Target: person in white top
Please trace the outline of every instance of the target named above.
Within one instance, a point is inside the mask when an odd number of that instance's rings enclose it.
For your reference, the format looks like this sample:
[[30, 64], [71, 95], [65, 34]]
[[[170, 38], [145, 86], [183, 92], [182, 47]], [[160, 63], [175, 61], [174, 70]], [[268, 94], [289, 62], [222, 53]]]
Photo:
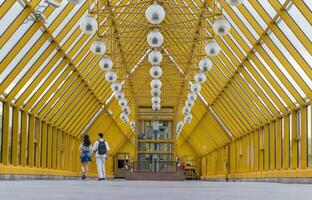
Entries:
[[94, 143], [93, 147], [93, 151], [96, 152], [96, 156], [95, 154], [97, 167], [98, 175], [98, 181], [105, 180], [106, 176], [105, 169], [105, 160], [107, 159], [107, 155], [110, 150], [108, 143], [104, 140], [103, 136], [103, 132], [98, 134], [99, 140]]

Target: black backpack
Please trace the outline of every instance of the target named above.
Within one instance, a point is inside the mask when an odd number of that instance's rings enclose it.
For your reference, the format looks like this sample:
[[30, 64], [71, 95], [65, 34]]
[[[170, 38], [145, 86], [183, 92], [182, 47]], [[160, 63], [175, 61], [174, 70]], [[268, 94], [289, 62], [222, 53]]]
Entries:
[[96, 150], [98, 150], [98, 154], [101, 155], [105, 155], [107, 152], [107, 148], [105, 142], [106, 141], [99, 141], [98, 145], [98, 149]]

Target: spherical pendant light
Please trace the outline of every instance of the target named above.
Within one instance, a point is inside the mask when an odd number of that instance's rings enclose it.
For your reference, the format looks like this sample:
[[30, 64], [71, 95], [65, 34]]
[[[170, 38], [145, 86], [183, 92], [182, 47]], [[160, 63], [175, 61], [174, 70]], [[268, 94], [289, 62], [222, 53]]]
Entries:
[[221, 18], [216, 20], [215, 21], [213, 25], [213, 29], [214, 31], [217, 35], [222, 36], [228, 34], [231, 28], [230, 24], [225, 18]]
[[148, 58], [149, 62], [153, 65], [159, 65], [162, 61], [163, 57], [161, 53], [159, 52], [161, 51], [151, 51], [148, 56]]
[[133, 120], [130, 121], [130, 127], [131, 125], [132, 129], [135, 129], [135, 121]]
[[86, 0], [67, 0], [68, 2], [76, 5], [80, 4]]
[[201, 85], [198, 83], [192, 83], [191, 87], [191, 91], [195, 93], [199, 93], [201, 89]]
[[159, 104], [153, 104], [152, 106], [152, 110], [155, 111], [159, 111], [161, 109], [161, 105]]
[[107, 81], [111, 83], [115, 82], [117, 79], [117, 73], [113, 71], [109, 70], [111, 71], [108, 71], [105, 75], [106, 82]]
[[111, 84], [111, 89], [113, 92], [117, 92], [121, 91], [122, 87], [121, 83], [117, 82], [115, 82]]
[[161, 90], [159, 89], [152, 89], [151, 92], [152, 97], [160, 97], [161, 94]]
[[151, 88], [154, 89], [160, 89], [162, 86], [162, 82], [158, 79], [153, 79], [151, 82]]
[[115, 99], [119, 101], [125, 98], [125, 94], [123, 92], [119, 91], [120, 92], [116, 92], [115, 95]]
[[92, 43], [91, 48], [91, 52], [92, 50], [93, 54], [98, 55], [104, 55], [106, 51], [106, 47], [107, 48], [105, 43], [101, 39], [97, 39], [99, 40], [96, 40]]
[[159, 24], [164, 20], [165, 16], [165, 11], [161, 5], [160, 7], [160, 5], [156, 3], [151, 5], [146, 9], [145, 15], [148, 21], [152, 24]]
[[197, 94], [193, 92], [189, 92], [187, 96], [187, 100], [189, 101], [193, 101], [194, 102], [197, 98]]
[[125, 123], [129, 123], [129, 119], [126, 113], [122, 112], [119, 117], [120, 117], [121, 120]]
[[149, 33], [147, 37], [147, 41], [149, 45], [150, 46], [154, 48], [159, 47], [163, 44], [164, 38], [162, 34], [160, 33], [162, 32], [157, 31], [153, 31]]
[[160, 104], [161, 100], [160, 97], [152, 97], [151, 101], [153, 105], [154, 104]]
[[111, 59], [109, 58], [104, 58], [102, 59], [101, 59], [99, 63], [100, 63], [100, 68], [105, 71], [111, 70], [113, 66], [113, 63]]
[[196, 73], [194, 76], [194, 79], [197, 83], [201, 83], [200, 84], [205, 82], [206, 80], [206, 75], [202, 72], [198, 72], [200, 73]]
[[210, 71], [212, 67], [212, 63], [209, 59], [205, 58], [204, 58], [200, 60], [199, 65], [199, 69], [204, 72], [206, 72]]
[[83, 33], [88, 34], [95, 34], [98, 28], [96, 18], [92, 16], [90, 16], [86, 15], [88, 16], [83, 16], [80, 20], [80, 28]]
[[183, 121], [179, 121], [177, 124], [177, 129], [182, 129], [183, 125], [184, 127], [184, 122]]
[[189, 114], [184, 117], [184, 122], [185, 124], [189, 124], [190, 123], [192, 118], [192, 114], [189, 113]]
[[245, 2], [245, 0], [226, 0], [227, 3], [232, 6], [238, 6]]
[[213, 41], [208, 42], [205, 47], [205, 51], [208, 56], [217, 56], [219, 53], [221, 49], [221, 48], [214, 39]]
[[118, 101], [119, 106], [123, 108], [124, 107], [128, 105], [128, 103], [126, 99], [122, 99]]
[[188, 99], [185, 103], [185, 107], [192, 108], [194, 105], [194, 101], [188, 101]]
[[187, 107], [184, 106], [182, 110], [182, 114], [185, 115], [189, 114], [191, 112], [191, 108]]
[[131, 111], [129, 107], [130, 106], [125, 106], [121, 108], [121, 109], [125, 114], [130, 115]]
[[150, 75], [155, 79], [160, 78], [161, 77], [163, 72], [161, 67], [159, 66], [155, 66], [151, 67], [150, 71]]

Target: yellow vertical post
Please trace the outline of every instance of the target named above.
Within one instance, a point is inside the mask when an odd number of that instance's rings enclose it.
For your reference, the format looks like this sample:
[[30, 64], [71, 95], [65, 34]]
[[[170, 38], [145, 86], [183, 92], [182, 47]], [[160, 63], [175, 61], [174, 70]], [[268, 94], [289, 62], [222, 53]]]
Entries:
[[36, 156], [36, 160], [35, 164], [37, 168], [38, 167], [39, 169], [41, 162], [41, 139], [42, 135], [40, 134], [42, 134], [41, 129], [41, 123], [40, 119], [36, 118], [35, 117], [35, 121], [36, 137], [35, 139], [36, 143], [36, 150], [35, 148], [36, 153], [34, 154], [36, 154], [35, 158]]
[[270, 152], [270, 170], [274, 170], [275, 168], [275, 126], [276, 122], [274, 121], [273, 120], [270, 124]]
[[62, 138], [62, 133], [60, 129], [57, 129], [57, 148], [56, 150], [57, 154], [56, 158], [57, 156], [57, 169], [61, 169], [61, 154], [62, 146], [61, 144], [62, 140], [61, 136]]
[[260, 158], [259, 163], [260, 161], [259, 165], [260, 163], [260, 171], [263, 171], [264, 169], [264, 161], [265, 163], [264, 159], [265, 153], [264, 151], [265, 147], [264, 132], [264, 127], [261, 127], [259, 132], [260, 146]]
[[51, 144], [52, 148], [52, 168], [55, 169], [57, 168], [57, 129], [56, 127], [52, 127], [52, 146]]
[[29, 117], [29, 139], [28, 152], [29, 166], [32, 167], [33, 167], [35, 163], [34, 162], [34, 143], [35, 137], [34, 139], [35, 123], [35, 118], [33, 114], [30, 114]]
[[264, 163], [265, 161], [264, 170], [268, 171], [267, 170], [269, 169], [270, 157], [269, 159], [270, 153], [270, 143], [269, 139], [270, 131], [270, 126], [269, 124], [264, 127], [265, 134], [264, 132], [265, 151], [265, 154]]
[[26, 165], [26, 145], [28, 141], [26, 140], [30, 139], [26, 137], [27, 135], [27, 113], [26, 111], [22, 111], [21, 114], [22, 119], [21, 119], [22, 121], [21, 126], [22, 124], [21, 129], [21, 148], [20, 146], [21, 150], [21, 164], [24, 168]]
[[13, 128], [12, 132], [13, 131], [12, 154], [12, 164], [15, 166], [17, 166], [18, 162], [18, 142], [19, 122], [19, 112], [18, 108], [14, 107], [13, 108]]
[[292, 169], [296, 169], [297, 167], [297, 162], [298, 157], [297, 150], [297, 111], [292, 111], [291, 125], [292, 125], [291, 129], [292, 145], [291, 143], [292, 153], [292, 159], [291, 161], [292, 165]]
[[47, 168], [50, 168], [48, 169], [52, 168], [52, 150], [53, 146], [52, 135], [52, 126], [53, 125], [49, 124], [47, 126]]
[[289, 169], [290, 163], [290, 131], [290, 116], [288, 115], [284, 117], [284, 139], [283, 158], [283, 168], [285, 169]]
[[254, 152], [255, 164], [255, 171], [259, 171], [259, 151], [260, 153], [259, 145], [259, 130], [256, 130], [255, 133], [255, 148]]
[[8, 142], [9, 128], [9, 119], [10, 113], [9, 115], [10, 109], [10, 104], [8, 102], [4, 102], [3, 107], [3, 130], [2, 147], [2, 163], [5, 165], [9, 164], [8, 163]]
[[301, 167], [302, 169], [306, 169], [307, 167], [307, 163], [308, 159], [307, 158], [308, 144], [307, 139], [308, 139], [307, 135], [308, 130], [307, 123], [307, 108], [306, 106], [302, 106], [301, 109], [301, 134], [300, 138], [301, 146], [301, 161], [298, 162], [301, 162]]
[[44, 121], [42, 121], [42, 131], [41, 148], [41, 164], [42, 168], [46, 168], [47, 166], [47, 123]]
[[276, 122], [276, 169], [279, 170], [280, 170], [282, 166], [281, 167], [282, 151], [281, 153], [282, 149], [282, 122], [281, 118], [278, 118]]

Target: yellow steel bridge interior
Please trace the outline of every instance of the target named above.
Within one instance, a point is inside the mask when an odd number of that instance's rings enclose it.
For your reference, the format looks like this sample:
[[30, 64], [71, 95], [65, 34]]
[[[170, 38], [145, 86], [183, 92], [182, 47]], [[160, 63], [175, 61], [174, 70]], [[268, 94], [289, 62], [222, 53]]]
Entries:
[[[311, 118], [312, 82], [312, 2], [308, 0], [249, 0], [234, 8], [221, 0], [157, 0], [167, 13], [164, 21], [157, 27], [163, 35], [164, 42], [161, 48], [163, 59], [161, 66], [163, 70], [161, 95], [162, 107], [175, 107], [177, 121], [183, 120], [182, 110], [190, 85], [204, 51], [204, 46], [211, 38], [212, 20], [211, 11], [222, 13], [231, 25], [230, 33], [222, 37], [214, 36], [222, 51], [216, 56], [211, 58], [213, 65], [212, 69], [206, 73], [207, 79], [202, 88], [192, 110], [193, 120], [184, 127], [176, 140], [178, 157], [193, 156], [201, 179], [288, 177], [312, 177]], [[90, 50], [91, 43], [97, 39], [97, 35], [85, 35], [79, 28], [79, 20], [89, 12], [99, 8], [103, 11], [98, 16], [100, 34], [107, 47], [107, 54], [114, 61], [113, 69], [118, 75], [118, 80], [123, 83], [123, 89], [131, 110], [130, 118], [135, 120], [138, 106], [150, 106], [150, 65], [147, 57], [150, 48], [146, 40], [147, 35], [154, 28], [145, 17], [145, 10], [155, 1], [143, 0], [113, 0], [85, 1], [78, 5], [58, 0], [60, 7], [47, 6], [41, 9], [38, 16], [38, 6], [44, 1], [38, 0], [0, 0], [0, 174], [20, 174], [70, 176], [80, 176], [79, 146], [82, 134], [88, 133], [93, 141], [97, 140], [97, 132], [105, 132], [111, 150], [107, 163], [107, 174], [114, 176], [114, 155], [119, 152], [129, 152], [131, 159], [135, 159], [135, 133], [128, 124], [123, 123], [119, 117], [121, 111], [111, 89], [110, 83], [105, 80], [105, 73], [99, 67], [100, 56], [94, 55]], [[92, 162], [91, 169], [95, 174], [95, 166]]]

